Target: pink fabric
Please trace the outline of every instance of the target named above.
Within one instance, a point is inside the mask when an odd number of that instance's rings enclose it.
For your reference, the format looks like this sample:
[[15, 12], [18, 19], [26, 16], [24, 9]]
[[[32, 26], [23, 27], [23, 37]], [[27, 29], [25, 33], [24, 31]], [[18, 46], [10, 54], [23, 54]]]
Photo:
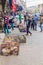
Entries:
[[9, 22], [9, 18], [10, 17], [6, 16], [4, 18], [5, 20], [5, 22], [8, 26]]

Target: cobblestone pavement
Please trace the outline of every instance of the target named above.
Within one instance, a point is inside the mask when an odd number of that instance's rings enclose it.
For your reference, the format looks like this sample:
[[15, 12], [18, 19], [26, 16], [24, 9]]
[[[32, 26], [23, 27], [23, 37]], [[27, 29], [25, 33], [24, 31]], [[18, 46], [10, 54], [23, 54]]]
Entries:
[[[28, 36], [30, 35], [26, 36], [26, 40], [27, 42], [23, 44], [20, 44], [20, 50], [18, 51], [20, 51], [18, 56], [10, 56], [6, 57], [4, 56], [0, 56], [0, 65], [43, 65], [43, 31], [42, 33], [37, 31], [36, 33], [36, 31], [32, 31], [33, 35], [32, 33], [32, 36]], [[22, 34], [26, 34], [24, 33], [20, 33], [18, 29], [15, 29], [14, 32], [13, 30], [11, 34], [17, 34], [15, 35]]]

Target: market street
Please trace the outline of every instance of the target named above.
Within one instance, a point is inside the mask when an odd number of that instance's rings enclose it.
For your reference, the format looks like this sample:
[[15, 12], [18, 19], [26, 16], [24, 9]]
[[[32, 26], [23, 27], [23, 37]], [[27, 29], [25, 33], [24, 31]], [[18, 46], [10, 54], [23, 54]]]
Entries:
[[[0, 56], [0, 65], [43, 65], [43, 32], [36, 31], [32, 31], [32, 36], [26, 36], [26, 43], [21, 43], [20, 46], [19, 55], [17, 56], [12, 56], [14, 55], [10, 56], [6, 56], [8, 57], [4, 56]], [[26, 34], [24, 33], [20, 33], [18, 29], [13, 30], [16, 32], [14, 33], [12, 32], [11, 35], [13, 33], [13, 34], [17, 34], [15, 35], [20, 34]]]

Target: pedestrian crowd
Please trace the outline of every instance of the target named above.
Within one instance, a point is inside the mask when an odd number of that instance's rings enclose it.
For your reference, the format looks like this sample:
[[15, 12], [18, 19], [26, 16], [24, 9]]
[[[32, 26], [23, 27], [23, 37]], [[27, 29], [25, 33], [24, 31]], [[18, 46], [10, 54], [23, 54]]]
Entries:
[[[11, 11], [10, 15], [9, 17], [8, 13], [4, 13], [3, 17], [4, 19], [4, 28], [3, 29], [5, 34], [8, 33], [9, 33], [9, 27], [13, 28], [11, 29], [14, 30], [15, 24], [15, 22], [19, 29], [19, 26], [23, 28], [24, 25], [25, 29], [25, 31], [27, 36], [29, 32], [30, 35], [32, 35], [32, 31], [31, 33], [30, 29], [36, 30], [34, 31], [37, 31], [37, 26], [39, 22], [38, 23], [39, 20], [37, 15], [35, 14], [31, 16], [28, 12], [16, 12], [16, 15], [14, 12], [13, 15]], [[42, 28], [42, 23], [40, 23], [40, 28], [42, 33], [43, 28], [42, 30], [43, 26]]]

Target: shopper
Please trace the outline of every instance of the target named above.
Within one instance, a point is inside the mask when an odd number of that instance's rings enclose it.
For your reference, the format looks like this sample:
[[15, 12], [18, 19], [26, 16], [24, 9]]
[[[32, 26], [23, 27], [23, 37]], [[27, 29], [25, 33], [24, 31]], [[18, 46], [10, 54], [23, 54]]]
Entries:
[[31, 24], [30, 16], [27, 15], [26, 18], [26, 31], [27, 35], [26, 33], [27, 36], [29, 32], [30, 35], [32, 35], [32, 34], [29, 29], [30, 29], [30, 22]]
[[24, 23], [26, 23], [26, 16], [27, 16], [25, 12], [24, 17]]
[[42, 32], [43, 30], [43, 26], [41, 25], [43, 25], [40, 21], [40, 27], [41, 31], [39, 32]]
[[37, 31], [37, 28], [38, 18], [36, 14], [34, 17], [34, 30]]
[[31, 29], [35, 30], [34, 29], [34, 18], [32, 17], [31, 23], [32, 21], [31, 25]]
[[9, 18], [7, 14], [5, 12], [4, 14], [4, 33], [7, 33], [5, 34], [9, 33], [8, 27], [9, 25]]
[[21, 24], [22, 22], [22, 16], [20, 12], [19, 14], [19, 20]]
[[9, 21], [9, 22], [11, 26], [12, 30], [14, 30], [14, 18], [11, 18]]
[[43, 14], [40, 14], [40, 27], [41, 31], [39, 32], [42, 32], [43, 30]]

